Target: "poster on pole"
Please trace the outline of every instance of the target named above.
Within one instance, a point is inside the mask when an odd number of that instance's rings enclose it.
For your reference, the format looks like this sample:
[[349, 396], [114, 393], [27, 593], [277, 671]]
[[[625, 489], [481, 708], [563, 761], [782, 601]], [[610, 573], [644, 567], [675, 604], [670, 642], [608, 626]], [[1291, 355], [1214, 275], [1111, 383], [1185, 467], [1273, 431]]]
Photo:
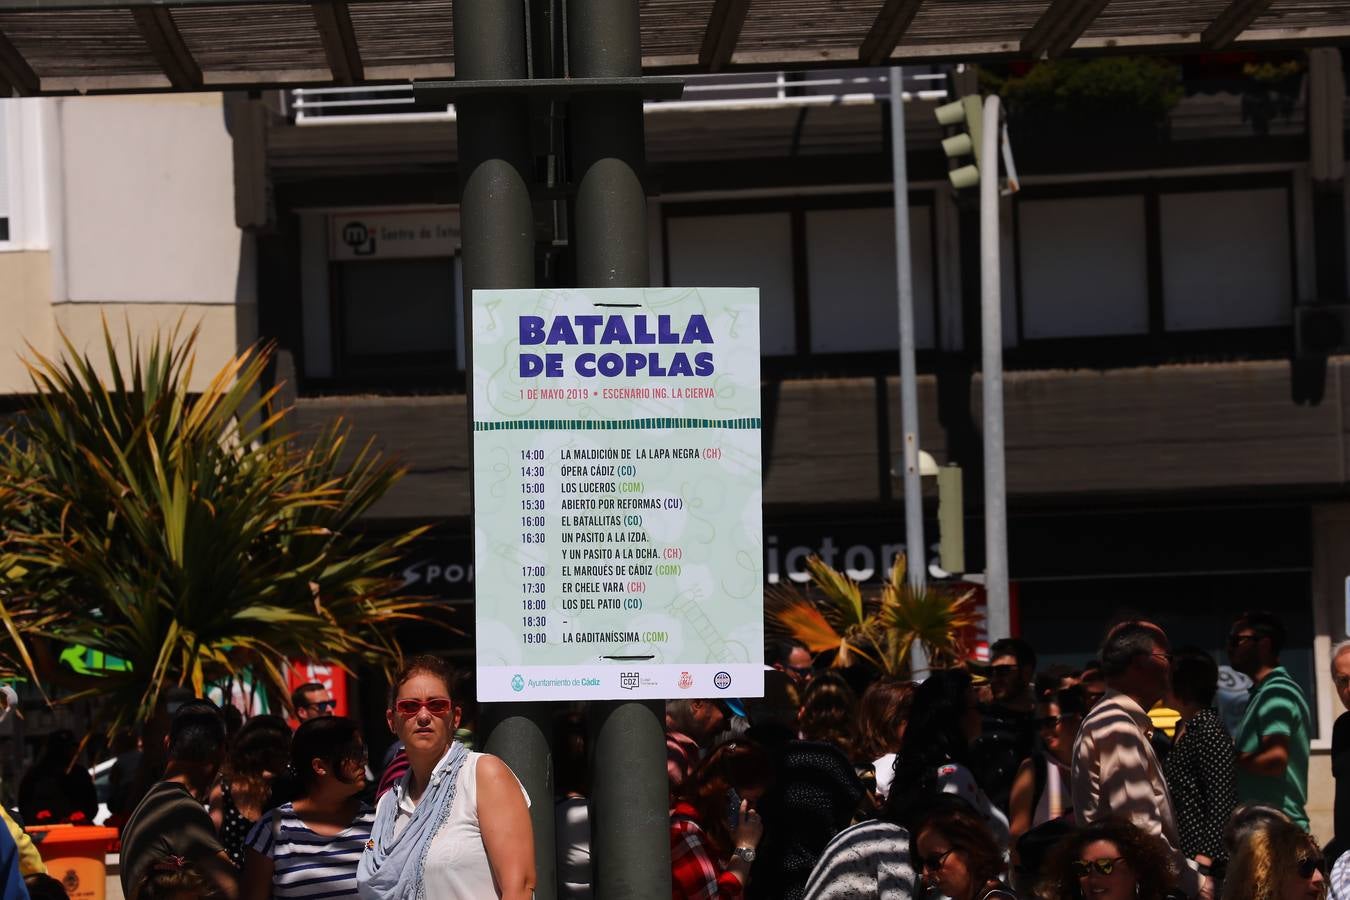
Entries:
[[473, 439], [477, 690], [480, 701], [651, 699], [763, 696], [763, 579], [759, 323], [758, 290], [739, 288], [616, 289], [478, 290], [473, 295]]

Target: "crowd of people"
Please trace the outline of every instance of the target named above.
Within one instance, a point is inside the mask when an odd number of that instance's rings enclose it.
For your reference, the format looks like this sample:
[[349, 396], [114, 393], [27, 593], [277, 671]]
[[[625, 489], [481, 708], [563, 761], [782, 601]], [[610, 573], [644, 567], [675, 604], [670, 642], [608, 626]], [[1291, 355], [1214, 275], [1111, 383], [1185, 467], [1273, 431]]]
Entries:
[[[263, 715], [246, 720], [208, 700], [178, 696], [165, 705], [161, 756], [148, 738], [135, 760], [134, 770], [155, 772], [142, 791], [127, 789], [130, 810], [120, 821], [120, 882], [126, 900], [167, 900], [361, 897], [370, 900], [413, 900], [419, 898], [528, 900], [533, 894], [535, 858], [526, 791], [501, 759], [469, 749], [471, 738], [459, 728], [464, 705], [455, 696], [456, 674], [438, 657], [414, 657], [392, 682], [385, 719], [396, 742], [379, 783], [371, 771], [362, 726], [353, 719], [335, 716], [333, 699], [321, 684], [302, 685], [291, 698], [299, 724], [293, 732], [285, 718]], [[43, 900], [67, 897], [63, 884], [44, 872], [40, 856], [33, 851], [20, 814], [0, 834], [0, 897]], [[66, 756], [60, 776], [89, 777]], [[146, 725], [146, 736], [158, 733], [154, 720]], [[48, 765], [32, 770], [45, 779]]]
[[[744, 704], [699, 700], [670, 702], [667, 707], [674, 897], [679, 898], [881, 898], [944, 897], [953, 900], [1171, 898], [1278, 900], [1327, 897], [1350, 900], [1350, 855], [1341, 856], [1335, 839], [1324, 849], [1308, 831], [1307, 796], [1311, 716], [1304, 692], [1279, 662], [1286, 634], [1278, 616], [1251, 611], [1234, 622], [1227, 638], [1228, 663], [1252, 682], [1244, 708], [1226, 710], [1232, 725], [1216, 709], [1219, 663], [1201, 648], [1173, 648], [1164, 630], [1151, 621], [1127, 620], [1108, 629], [1096, 658], [1077, 671], [1059, 665], [1039, 673], [1034, 648], [1018, 638], [995, 642], [989, 662], [933, 672], [920, 683], [883, 679], [856, 684], [840, 670], [815, 671], [807, 648], [789, 641], [770, 649], [765, 698]], [[1339, 789], [1350, 788], [1350, 719], [1337, 723], [1333, 754]], [[1334, 683], [1350, 710], [1350, 641], [1333, 651]], [[1337, 816], [1350, 818], [1348, 802], [1337, 804]]]
[[[1285, 636], [1279, 617], [1253, 611], [1234, 622], [1227, 639], [1229, 664], [1252, 680], [1244, 709], [1217, 711], [1218, 662], [1200, 648], [1172, 648], [1164, 629], [1149, 621], [1127, 620], [1108, 629], [1096, 658], [1080, 669], [1039, 668], [1034, 648], [1017, 638], [995, 642], [988, 662], [932, 671], [920, 683], [869, 675], [857, 669], [821, 668], [805, 646], [786, 640], [767, 647], [764, 697], [744, 700], [682, 699], [666, 703], [672, 898], [1040, 900], [1214, 898], [1232, 900], [1350, 899], [1350, 855], [1339, 852], [1350, 810], [1350, 713], [1336, 724], [1333, 746], [1338, 834], [1323, 847], [1308, 831], [1307, 794], [1311, 716], [1301, 688], [1279, 662]], [[120, 765], [121, 884], [127, 900], [354, 897], [376, 900], [530, 898], [536, 879], [531, 798], [503, 760], [474, 750], [470, 699], [442, 659], [415, 657], [391, 684], [385, 718], [394, 743], [374, 772], [361, 724], [335, 714], [333, 699], [321, 684], [303, 685], [292, 698], [299, 728], [276, 716], [243, 717], [180, 691]], [[92, 816], [86, 772], [70, 765], [69, 737], [58, 734], [20, 787], [20, 809], [0, 812], [0, 875], [5, 897], [61, 898], [65, 888], [46, 874], [23, 826], [48, 820], [81, 821]], [[590, 898], [589, 788], [587, 729], [579, 713], [564, 712], [554, 732], [559, 897]], [[1350, 647], [1333, 648], [1333, 683], [1350, 710]]]

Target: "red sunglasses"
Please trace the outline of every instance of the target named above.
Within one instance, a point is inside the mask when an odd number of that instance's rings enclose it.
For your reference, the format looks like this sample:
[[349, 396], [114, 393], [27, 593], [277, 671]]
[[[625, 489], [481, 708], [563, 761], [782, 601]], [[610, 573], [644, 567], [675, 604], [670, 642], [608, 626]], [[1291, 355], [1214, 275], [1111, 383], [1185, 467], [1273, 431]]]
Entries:
[[439, 718], [443, 718], [448, 715], [451, 709], [451, 701], [447, 698], [431, 698], [426, 700], [406, 699], [397, 701], [394, 705], [397, 712], [406, 719], [416, 717], [424, 707], [432, 715]]

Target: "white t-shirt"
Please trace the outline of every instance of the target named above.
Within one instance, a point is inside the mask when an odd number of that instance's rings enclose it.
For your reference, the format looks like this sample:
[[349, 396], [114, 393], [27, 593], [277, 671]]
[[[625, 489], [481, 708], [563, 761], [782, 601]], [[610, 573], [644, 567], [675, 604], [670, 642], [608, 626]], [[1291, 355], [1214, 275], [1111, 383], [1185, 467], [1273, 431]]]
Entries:
[[[470, 752], [460, 769], [449, 816], [431, 841], [424, 872], [425, 896], [439, 900], [484, 900], [500, 896], [493, 879], [479, 825], [477, 797], [477, 764], [484, 754]], [[417, 805], [403, 792], [390, 790], [379, 799], [380, 811], [387, 803], [398, 803], [393, 832], [397, 838], [407, 826]], [[528, 808], [531, 800], [522, 785], [521, 791]], [[437, 764], [438, 768], [448, 764], [448, 754]]]

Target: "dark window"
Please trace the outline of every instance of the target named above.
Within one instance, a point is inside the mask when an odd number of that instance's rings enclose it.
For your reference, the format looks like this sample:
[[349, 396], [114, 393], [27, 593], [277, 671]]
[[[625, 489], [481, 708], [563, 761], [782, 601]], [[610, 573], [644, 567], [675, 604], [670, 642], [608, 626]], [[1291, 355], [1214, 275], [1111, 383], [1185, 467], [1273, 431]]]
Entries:
[[339, 263], [333, 265], [335, 343], [338, 377], [345, 382], [375, 386], [404, 384], [437, 385], [453, 383], [461, 367], [458, 356], [455, 263], [451, 257]]

